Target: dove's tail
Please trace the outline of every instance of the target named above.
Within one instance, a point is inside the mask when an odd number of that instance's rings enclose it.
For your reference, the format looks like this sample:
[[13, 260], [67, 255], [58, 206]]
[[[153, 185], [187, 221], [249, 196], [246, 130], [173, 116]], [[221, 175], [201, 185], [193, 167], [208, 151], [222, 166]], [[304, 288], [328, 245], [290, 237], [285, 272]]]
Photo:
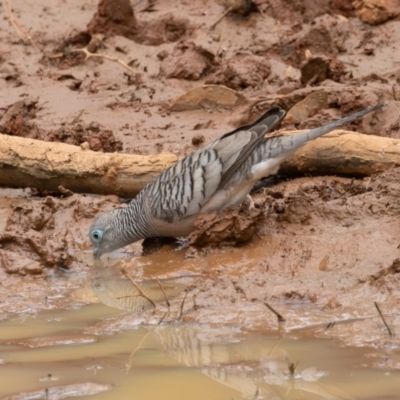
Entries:
[[366, 109], [320, 127], [288, 136], [280, 136], [266, 137], [256, 148], [252, 153], [248, 162], [251, 166], [251, 175], [253, 180], [257, 180], [270, 175], [275, 174], [278, 170], [280, 164], [292, 153], [307, 143], [345, 124], [353, 121], [371, 112], [381, 108], [386, 104], [382, 103]]
[[312, 140], [333, 130], [340, 127], [345, 124], [352, 122], [357, 119], [369, 113], [377, 110], [381, 108], [387, 104], [382, 103], [377, 105], [370, 107], [358, 112], [352, 114], [348, 116], [332, 122], [320, 127], [304, 132], [292, 137], [299, 139], [299, 144], [300, 146], [308, 141]]
[[289, 136], [283, 136], [267, 138], [265, 142], [266, 146], [272, 152], [267, 156], [274, 157], [293, 152], [308, 142], [317, 138], [359, 118], [369, 113], [378, 110], [387, 104], [381, 103], [350, 115], [317, 128], [302, 132]]

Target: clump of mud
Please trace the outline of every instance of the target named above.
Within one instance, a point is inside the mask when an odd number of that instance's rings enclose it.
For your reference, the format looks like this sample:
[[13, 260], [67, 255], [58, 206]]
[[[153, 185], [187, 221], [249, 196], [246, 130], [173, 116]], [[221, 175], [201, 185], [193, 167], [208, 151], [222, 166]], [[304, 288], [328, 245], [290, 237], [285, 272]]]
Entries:
[[301, 82], [304, 86], [311, 85], [315, 85], [320, 83], [328, 79], [338, 82], [340, 82], [342, 76], [346, 74], [346, 67], [341, 61], [336, 58], [330, 58], [323, 56], [314, 56], [306, 60], [301, 67]]
[[97, 11], [87, 26], [87, 29], [76, 34], [68, 38], [55, 48], [52, 54], [43, 57], [41, 61], [45, 64], [49, 63], [62, 69], [81, 64], [88, 58], [81, 50], [86, 49], [90, 53], [96, 53], [98, 49], [104, 49], [103, 40], [109, 37], [119, 35], [144, 45], [155, 46], [165, 43], [170, 43], [175, 42], [183, 38], [193, 30], [190, 26], [189, 22], [186, 18], [177, 17], [171, 13], [162, 16], [153, 20], [144, 22], [136, 19], [134, 11], [129, 0], [99, 0]]
[[163, 60], [160, 66], [160, 72], [168, 78], [172, 78], [194, 80], [199, 80], [202, 76], [206, 75], [214, 63], [214, 55], [205, 49], [196, 45], [192, 42], [183, 42], [176, 45], [172, 53], [167, 55], [161, 54], [158, 57], [163, 59]]
[[131, 38], [135, 36], [138, 27], [134, 12], [129, 0], [99, 0], [97, 12], [94, 15], [87, 27], [87, 32], [92, 35], [100, 33], [110, 35], [119, 35]]
[[55, 131], [48, 132], [48, 137], [44, 140], [54, 141], [76, 145], [81, 145], [87, 143], [88, 148], [94, 151], [100, 151], [111, 152], [120, 151], [123, 149], [122, 142], [116, 139], [114, 134], [111, 130], [102, 128], [97, 122], [92, 122], [88, 124], [80, 123], [68, 126], [66, 124]]
[[400, 15], [400, 4], [396, 1], [369, 0], [358, 0], [353, 2], [355, 7], [357, 11], [356, 13], [358, 18], [362, 21], [367, 24], [374, 25], [378, 25], [383, 23], [387, 21]]
[[260, 200], [253, 206], [244, 205], [240, 207], [238, 206], [230, 206], [221, 213], [215, 211], [205, 213], [198, 215], [195, 221], [195, 230], [189, 236], [189, 244], [196, 247], [200, 247], [209, 246], [213, 247], [232, 246], [247, 242], [258, 232], [259, 228], [263, 221], [265, 216], [264, 211], [265, 201]]
[[189, 21], [185, 18], [179, 17], [173, 14], [168, 14], [153, 20], [146, 23], [140, 21], [140, 29], [137, 34], [133, 39], [136, 42], [146, 45], [156, 46], [165, 43], [172, 43], [182, 39], [187, 36], [189, 36], [193, 29], [190, 25]]
[[337, 12], [345, 15], [348, 17], [354, 15], [354, 8], [353, 3], [346, 0], [321, 0], [317, 2], [310, 0], [294, 0], [290, 1], [278, 0], [253, 0], [257, 7], [261, 12], [281, 21], [293, 20], [293, 25], [292, 29], [296, 30], [300, 29], [301, 23], [309, 23], [319, 16], [325, 14]]
[[98, 123], [92, 122], [88, 124], [78, 123], [62, 123], [60, 128], [53, 130], [46, 130], [39, 127], [35, 122], [36, 114], [39, 108], [37, 99], [28, 98], [19, 101], [9, 106], [3, 115], [0, 120], [0, 131], [9, 135], [53, 142], [60, 142], [75, 145], [80, 145], [85, 144], [90, 150], [97, 151], [113, 152], [122, 150], [122, 142], [116, 139], [112, 130], [102, 128]]
[[1, 117], [0, 122], [0, 131], [8, 135], [32, 138], [37, 138], [38, 130], [35, 124], [30, 121], [36, 117], [38, 99], [26, 98], [15, 103], [9, 106]]
[[77, 260], [74, 253], [87, 247], [87, 229], [100, 208], [110, 201], [112, 206], [119, 203], [114, 196], [110, 196], [106, 199], [99, 199], [78, 195], [73, 195], [65, 199], [60, 199], [49, 196], [42, 200], [32, 201], [25, 201], [21, 200], [12, 206], [12, 210], [5, 223], [4, 231], [0, 233], [0, 257], [3, 269], [8, 273], [24, 275], [31, 274], [40, 274], [47, 268], [69, 268], [77, 267]]
[[184, 36], [188, 30], [188, 20], [182, 18], [178, 18], [171, 13], [146, 23], [137, 20], [133, 9], [129, 0], [100, 0], [98, 4], [98, 9], [87, 27], [87, 32], [92, 35], [101, 33], [106, 36], [120, 35], [142, 44], [155, 46], [164, 43], [175, 42]]
[[270, 74], [270, 66], [269, 62], [266, 58], [250, 54], [241, 54], [239, 53], [232, 58], [223, 62], [218, 70], [214, 75], [207, 79], [206, 83], [213, 84], [221, 84], [237, 90], [241, 89], [245, 89], [249, 87], [259, 87]]

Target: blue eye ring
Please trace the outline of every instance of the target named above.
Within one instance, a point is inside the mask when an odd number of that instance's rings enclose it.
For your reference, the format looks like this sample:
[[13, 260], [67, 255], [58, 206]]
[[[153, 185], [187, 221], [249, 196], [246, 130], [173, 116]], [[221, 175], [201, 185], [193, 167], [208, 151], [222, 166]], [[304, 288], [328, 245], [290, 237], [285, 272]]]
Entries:
[[102, 239], [103, 235], [103, 231], [99, 230], [94, 230], [91, 234], [92, 239], [96, 242], [100, 241]]

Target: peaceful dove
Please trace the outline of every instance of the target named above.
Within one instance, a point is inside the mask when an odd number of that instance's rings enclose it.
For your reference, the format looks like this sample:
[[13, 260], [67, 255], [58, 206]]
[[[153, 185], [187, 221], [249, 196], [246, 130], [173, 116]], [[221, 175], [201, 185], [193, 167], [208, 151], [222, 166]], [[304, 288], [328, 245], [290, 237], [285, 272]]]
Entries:
[[95, 249], [94, 254], [95, 258], [144, 238], [157, 237], [185, 237], [194, 230], [194, 220], [199, 213], [215, 210], [221, 211], [231, 205], [240, 205], [247, 196], [256, 182], [260, 179], [276, 173], [281, 163], [296, 150], [308, 142], [364, 115], [381, 108], [385, 104], [379, 104], [317, 128], [298, 133], [294, 135], [269, 137], [265, 135], [285, 116], [285, 111], [278, 107], [271, 109], [252, 124], [243, 126], [225, 134], [178, 161], [145, 186], [142, 190], [127, 206], [102, 213], [93, 222], [89, 231], [90, 239]]

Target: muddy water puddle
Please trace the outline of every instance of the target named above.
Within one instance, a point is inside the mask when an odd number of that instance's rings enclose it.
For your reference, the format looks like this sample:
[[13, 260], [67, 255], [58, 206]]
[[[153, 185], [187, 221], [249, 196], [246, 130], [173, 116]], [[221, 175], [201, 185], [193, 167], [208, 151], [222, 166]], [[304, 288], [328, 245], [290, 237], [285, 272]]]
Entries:
[[[159, 325], [144, 325], [134, 328], [103, 332], [92, 327], [111, 325], [113, 320], [121, 316], [121, 311], [101, 304], [94, 304], [74, 309], [45, 311], [24, 317], [16, 314], [4, 315], [0, 325], [0, 394], [2, 399], [57, 399], [70, 397], [104, 399], [299, 399], [398, 399], [400, 371], [376, 368], [374, 362], [385, 355], [376, 349], [339, 347], [331, 339], [317, 339], [307, 334], [279, 334], [275, 332], [246, 332], [238, 326], [164, 322]], [[289, 369], [292, 363], [294, 370], [292, 376]]]

